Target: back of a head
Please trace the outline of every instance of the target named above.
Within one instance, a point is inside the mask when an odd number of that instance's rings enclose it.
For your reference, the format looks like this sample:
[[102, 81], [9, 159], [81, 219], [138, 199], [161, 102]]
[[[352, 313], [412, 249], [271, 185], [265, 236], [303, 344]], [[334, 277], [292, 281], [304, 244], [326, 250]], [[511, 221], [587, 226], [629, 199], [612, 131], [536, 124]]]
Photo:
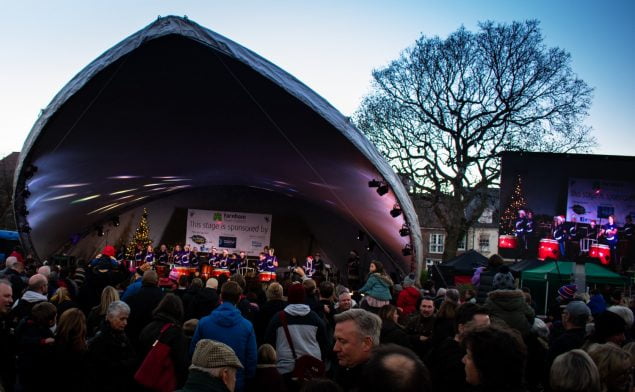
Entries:
[[203, 288], [203, 281], [199, 278], [194, 278], [191, 283], [190, 288], [193, 289], [199, 289]]
[[234, 281], [234, 282], [238, 283], [238, 284], [243, 292], [245, 291], [246, 287], [246, 281], [244, 277], [240, 274], [235, 274], [230, 277], [230, 281]]
[[472, 360], [478, 371], [481, 385], [485, 389], [490, 388], [494, 389], [517, 388], [522, 384], [526, 355], [526, 347], [521, 337], [517, 331], [501, 326], [492, 324], [488, 326], [480, 326], [469, 330], [465, 335], [462, 342], [463, 346], [471, 352]]
[[282, 285], [276, 282], [272, 282], [267, 288], [266, 292], [266, 296], [268, 301], [277, 300], [282, 300], [283, 296], [283, 289]]
[[179, 326], [182, 322], [184, 317], [184, 310], [182, 301], [179, 297], [171, 293], [167, 293], [161, 300], [157, 306], [153, 311], [153, 315], [163, 315], [173, 319]]
[[258, 349], [258, 364], [275, 364], [277, 360], [277, 356], [275, 348], [269, 344], [262, 344]]
[[32, 291], [39, 292], [42, 288], [48, 284], [48, 280], [47, 277], [41, 274], [35, 274], [29, 278], [28, 283], [29, 290]]
[[224, 302], [228, 302], [233, 304], [237, 304], [239, 300], [242, 293], [242, 288], [237, 282], [233, 281], [226, 281], [221, 288], [221, 298]]
[[582, 350], [578, 349], [574, 349], [558, 356], [554, 361], [550, 370], [550, 380], [551, 390], [555, 392], [601, 392], [600, 374], [597, 367], [590, 356]]
[[360, 391], [371, 392], [426, 392], [431, 390], [429, 371], [416, 354], [410, 350], [401, 346], [393, 344], [383, 344], [374, 348], [370, 359], [365, 366], [363, 372], [361, 379]]
[[317, 286], [315, 280], [311, 279], [307, 279], [303, 281], [302, 284], [308, 296], [309, 295], [313, 295], [315, 291]]
[[588, 353], [591, 358], [597, 367], [602, 385], [603, 389], [614, 390], [624, 390], [625, 385], [629, 379], [631, 367], [631, 357], [629, 353], [618, 346], [610, 343], [604, 344], [593, 344], [588, 349]]
[[500, 255], [496, 254], [494, 254], [488, 258], [488, 266], [491, 267], [496, 268], [504, 264], [504, 260], [503, 259]]
[[213, 278], [209, 278], [206, 282], [206, 288], [215, 289], [219, 288], [218, 287], [218, 281], [217, 279], [212, 277]]
[[31, 317], [36, 324], [44, 326], [47, 326], [52, 323], [55, 319], [57, 311], [56, 307], [52, 303], [46, 302], [40, 302], [35, 304], [31, 310]]
[[48, 279], [49, 278], [51, 274], [51, 270], [50, 266], [46, 266], [46, 265], [39, 268], [38, 267], [37, 273], [43, 275]]
[[157, 286], [158, 284], [158, 274], [153, 270], [148, 270], [143, 273], [142, 281], [142, 285], [147, 286]]
[[319, 290], [320, 296], [324, 298], [330, 298], [333, 296], [334, 292], [334, 287], [333, 283], [327, 281], [323, 281], [325, 282], [320, 283]]
[[628, 307], [620, 305], [615, 305], [608, 307], [606, 310], [612, 312], [618, 315], [625, 321], [627, 328], [631, 328], [633, 326], [634, 320], [634, 316], [632, 311]]

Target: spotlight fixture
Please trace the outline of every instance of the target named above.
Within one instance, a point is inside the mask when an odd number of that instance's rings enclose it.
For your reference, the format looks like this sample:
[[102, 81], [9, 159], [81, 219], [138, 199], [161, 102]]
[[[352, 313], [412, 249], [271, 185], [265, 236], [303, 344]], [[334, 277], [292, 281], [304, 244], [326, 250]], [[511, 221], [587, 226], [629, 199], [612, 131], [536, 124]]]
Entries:
[[120, 226], [120, 220], [118, 216], [114, 217], [113, 217], [111, 221], [113, 226], [116, 227]]
[[372, 252], [374, 250], [375, 246], [375, 242], [371, 239], [369, 239], [367, 244], [366, 249], [368, 252]]
[[411, 256], [412, 254], [412, 249], [410, 244], [407, 244], [402, 250], [402, 255], [405, 256]]
[[377, 188], [381, 186], [381, 182], [377, 180], [374, 179], [368, 182], [368, 186], [372, 188]]
[[401, 215], [402, 211], [399, 205], [397, 204], [395, 204], [390, 212], [390, 215], [394, 218], [396, 218]]
[[37, 166], [31, 164], [25, 167], [25, 179], [29, 179], [33, 177], [33, 176], [38, 170]]
[[406, 224], [405, 223], [399, 231], [400, 236], [405, 237], [410, 235], [410, 230]]
[[102, 225], [96, 227], [97, 235], [97, 236], [101, 237], [105, 235], [104, 229]]
[[27, 234], [31, 232], [32, 229], [31, 228], [28, 224], [29, 223], [27, 223], [22, 226], [21, 225], [20, 231]]
[[357, 237], [356, 237], [358, 241], [363, 241], [365, 237], [365, 232], [360, 230], [358, 233]]
[[24, 216], [26, 217], [29, 213], [29, 212], [26, 206], [25, 205], [21, 207], [19, 211], [20, 215]]
[[377, 189], [377, 193], [381, 196], [385, 195], [389, 190], [388, 185], [384, 184], [381, 184]]
[[29, 191], [28, 186], [25, 186], [25, 187], [21, 193], [22, 197], [26, 199], [27, 198], [31, 196], [31, 192]]

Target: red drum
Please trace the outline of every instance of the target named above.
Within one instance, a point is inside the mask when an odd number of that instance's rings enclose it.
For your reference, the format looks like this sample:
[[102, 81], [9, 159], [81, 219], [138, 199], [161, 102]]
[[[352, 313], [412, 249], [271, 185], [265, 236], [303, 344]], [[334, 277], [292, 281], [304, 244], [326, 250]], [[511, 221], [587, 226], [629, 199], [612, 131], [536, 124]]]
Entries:
[[274, 272], [268, 272], [264, 271], [259, 273], [258, 278], [259, 282], [266, 282], [275, 281], [276, 279], [276, 273]]
[[190, 274], [194, 274], [199, 270], [195, 267], [191, 267], [175, 266], [172, 271], [171, 276], [176, 275], [178, 275], [178, 277], [183, 276], [190, 276]]
[[164, 265], [155, 265], [155, 267], [157, 274], [159, 277], [160, 278], [167, 278], [169, 273], [169, 271], [168, 266]]
[[517, 237], [509, 235], [500, 235], [499, 238], [498, 246], [499, 248], [508, 249], [517, 249], [518, 245], [518, 241]]
[[221, 276], [222, 275], [229, 277], [231, 276], [230, 271], [227, 269], [214, 269], [211, 273], [211, 277], [217, 278]]
[[609, 265], [611, 260], [610, 249], [608, 245], [600, 244], [592, 244], [589, 251], [589, 256], [592, 258], [596, 258], [600, 260], [601, 264], [605, 265]]
[[551, 239], [542, 239], [539, 246], [538, 253], [538, 260], [544, 261], [546, 259], [552, 259], [556, 260], [560, 257], [559, 246], [558, 241]]
[[201, 276], [205, 279], [207, 279], [212, 276], [214, 269], [211, 265], [207, 264], [203, 264], [201, 268]]

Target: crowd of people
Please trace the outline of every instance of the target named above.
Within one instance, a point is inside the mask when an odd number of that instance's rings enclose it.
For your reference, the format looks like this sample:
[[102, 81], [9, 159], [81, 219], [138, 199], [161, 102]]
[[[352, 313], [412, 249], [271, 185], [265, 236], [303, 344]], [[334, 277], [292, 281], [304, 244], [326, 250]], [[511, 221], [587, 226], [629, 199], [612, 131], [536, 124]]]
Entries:
[[311, 275], [311, 268], [292, 264], [293, 273], [267, 283], [237, 273], [208, 278], [182, 275], [172, 286], [161, 286], [158, 273], [150, 267], [138, 268], [130, 277], [121, 271], [109, 255], [99, 255], [94, 261], [67, 268], [26, 265], [10, 256], [0, 272], [0, 382], [4, 391], [64, 390], [69, 391], [383, 391], [629, 391], [633, 386], [635, 343], [631, 343], [634, 314], [617, 292], [580, 295], [575, 285], [564, 285], [546, 318], [537, 318], [529, 290], [519, 289], [500, 256], [493, 255], [488, 266], [474, 274], [473, 289], [434, 286], [431, 281], [422, 282], [411, 273], [396, 283], [379, 261], [371, 261], [368, 273], [354, 289]]

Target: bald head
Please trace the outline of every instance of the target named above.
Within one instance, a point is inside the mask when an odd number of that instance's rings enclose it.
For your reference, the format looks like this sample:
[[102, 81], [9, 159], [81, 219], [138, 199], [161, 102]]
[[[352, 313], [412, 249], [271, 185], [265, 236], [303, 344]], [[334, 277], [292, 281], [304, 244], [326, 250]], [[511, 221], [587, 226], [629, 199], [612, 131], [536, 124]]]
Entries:
[[11, 256], [6, 258], [5, 265], [7, 269], [13, 269], [15, 264], [19, 262], [15, 256]]
[[48, 281], [47, 277], [43, 275], [38, 273], [30, 277], [28, 283], [29, 290], [43, 294], [47, 292]]

